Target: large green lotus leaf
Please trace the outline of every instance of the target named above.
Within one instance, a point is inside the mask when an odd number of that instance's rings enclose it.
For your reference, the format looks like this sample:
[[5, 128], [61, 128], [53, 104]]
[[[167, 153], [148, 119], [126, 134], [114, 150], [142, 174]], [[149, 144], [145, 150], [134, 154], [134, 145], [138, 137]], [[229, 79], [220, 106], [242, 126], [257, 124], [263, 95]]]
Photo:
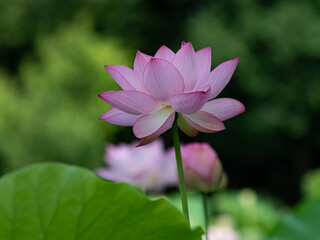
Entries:
[[30, 166], [7, 175], [0, 179], [0, 239], [36, 240], [41, 239], [74, 240], [78, 239], [95, 240], [178, 240], [201, 240], [202, 229], [190, 230], [182, 214], [165, 199], [149, 200], [143, 193], [131, 186], [123, 183], [117, 184], [101, 179], [93, 173], [83, 168], [61, 164], [48, 163]]

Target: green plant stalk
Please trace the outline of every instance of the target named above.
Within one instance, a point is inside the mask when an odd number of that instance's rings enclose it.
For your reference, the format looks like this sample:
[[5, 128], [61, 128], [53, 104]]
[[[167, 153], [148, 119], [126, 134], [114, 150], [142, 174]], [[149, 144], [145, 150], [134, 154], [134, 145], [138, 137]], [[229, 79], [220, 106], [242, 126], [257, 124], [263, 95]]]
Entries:
[[203, 200], [203, 208], [204, 212], [205, 226], [205, 232], [206, 240], [208, 240], [208, 233], [209, 217], [209, 210], [208, 201], [209, 195], [207, 193], [201, 192], [201, 193]]
[[175, 151], [177, 167], [179, 180], [179, 184], [180, 194], [182, 205], [183, 213], [190, 227], [190, 224], [189, 215], [187, 197], [183, 169], [182, 160], [180, 147], [179, 134], [176, 118], [173, 124], [172, 130], [173, 134], [173, 138]]

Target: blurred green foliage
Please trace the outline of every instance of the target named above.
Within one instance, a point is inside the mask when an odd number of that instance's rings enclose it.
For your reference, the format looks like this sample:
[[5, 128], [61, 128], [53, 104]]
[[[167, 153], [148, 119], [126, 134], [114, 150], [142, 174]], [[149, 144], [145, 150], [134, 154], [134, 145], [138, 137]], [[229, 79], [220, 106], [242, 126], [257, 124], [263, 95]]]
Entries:
[[[262, 240], [271, 233], [278, 224], [283, 213], [283, 211], [279, 211], [278, 207], [273, 201], [257, 195], [257, 193], [250, 189], [244, 189], [240, 190], [226, 191], [225, 190], [212, 195], [210, 207], [211, 211], [211, 221], [210, 225], [219, 227], [220, 226], [228, 226], [234, 229], [241, 240]], [[194, 192], [188, 194], [188, 201], [190, 213], [191, 226], [197, 226], [199, 225], [204, 226], [204, 215], [201, 195]], [[181, 205], [179, 195], [175, 194], [173, 195], [169, 195], [169, 200], [177, 207], [181, 208]]]
[[81, 0], [77, 1], [67, 0], [16, 0], [14, 1], [0, 1], [0, 27], [1, 31], [0, 40], [0, 53], [1, 51], [0, 63], [15, 70], [20, 59], [29, 50], [34, 51], [34, 42], [39, 34], [47, 34], [51, 33], [61, 26], [70, 21], [77, 22], [76, 17], [80, 14], [85, 14], [90, 15], [94, 28], [94, 32], [104, 36], [116, 36], [118, 41], [124, 45], [133, 47], [134, 49], [143, 47], [145, 51], [153, 51], [164, 43], [172, 43], [179, 47], [184, 22], [190, 9], [189, 5], [197, 0], [177, 0], [173, 1], [169, 0], [156, 1], [142, 0], [107, 0], [103, 1], [99, 0]]
[[115, 83], [104, 69], [103, 64], [128, 64], [125, 51], [119, 47], [114, 39], [101, 38], [94, 34], [90, 20], [86, 18], [85, 20], [63, 26], [52, 34], [37, 37], [36, 46], [36, 57], [28, 58], [20, 64], [18, 75], [12, 77], [2, 72], [0, 79], [0, 106], [0, 138], [1, 142], [0, 147], [1, 157], [6, 161], [1, 163], [6, 171], [29, 163], [41, 161], [61, 161], [85, 166], [93, 168], [99, 166], [103, 154], [105, 141], [111, 139], [116, 130], [115, 126], [105, 124], [97, 119], [109, 106], [96, 96], [104, 91], [117, 88]]
[[305, 198], [310, 199], [320, 199], [320, 169], [315, 169], [308, 172], [303, 176], [302, 181], [302, 188]]
[[320, 22], [319, 5], [314, 4], [310, 1], [279, 1], [263, 5], [259, 1], [251, 0], [238, 1], [232, 0], [214, 2], [190, 19], [189, 37], [191, 41], [201, 47], [213, 45], [214, 65], [228, 59], [240, 56], [240, 61], [235, 78], [231, 81], [239, 96], [243, 98], [247, 109], [245, 122], [247, 131], [252, 134], [264, 133], [267, 129], [273, 133], [280, 130], [292, 138], [301, 138], [314, 131], [312, 127], [320, 106], [320, 70], [319, 66], [320, 54], [319, 44], [320, 40]]
[[[190, 223], [191, 227], [202, 226], [204, 226], [204, 213], [202, 204], [202, 196], [197, 192], [187, 192], [188, 200]], [[166, 196], [173, 205], [182, 211], [181, 200], [180, 194], [176, 193], [171, 194]]]
[[209, 45], [213, 47], [214, 65], [228, 59], [240, 56], [240, 62], [236, 74], [236, 78], [232, 82], [240, 95], [245, 96], [245, 104], [249, 110], [246, 114], [247, 130], [253, 133], [265, 132], [266, 127], [269, 131], [276, 131], [280, 129], [291, 137], [296, 138], [302, 137], [312, 130], [314, 118], [320, 107], [320, 71], [319, 67], [320, 51], [318, 45], [320, 41], [320, 20], [319, 9], [310, 1], [280, 1], [263, 5], [259, 1], [251, 0], [238, 1], [232, 0], [213, 2], [190, 20], [189, 34], [191, 41], [201, 47]]
[[320, 166], [320, 129], [318, 123], [320, 119], [320, 50], [319, 46], [320, 38], [320, 1], [303, 1], [296, 0], [288, 1], [222, 0], [209, 2], [201, 7], [199, 11], [189, 18], [186, 31], [188, 38], [197, 49], [207, 46], [212, 46], [213, 58], [213, 67], [226, 60], [240, 56], [239, 64], [233, 78], [219, 97], [231, 97], [242, 101], [246, 107], [246, 113], [226, 122], [226, 131], [217, 136], [200, 136], [201, 141], [209, 141], [219, 154], [230, 177], [230, 185], [258, 187], [272, 189], [273, 193], [281, 196], [292, 204], [299, 198], [298, 180], [303, 173], [310, 168]]
[[[301, 184], [305, 194], [300, 202], [292, 208], [285, 206], [279, 202], [272, 198], [264, 196], [251, 189], [229, 190], [223, 190], [216, 193], [212, 194], [210, 207], [211, 211], [211, 226], [221, 227], [226, 226], [234, 230], [238, 236], [240, 240], [317, 240], [320, 236], [320, 230], [319, 226], [320, 220], [320, 190], [319, 185], [320, 173], [320, 169], [316, 169], [305, 174], [302, 179]], [[201, 194], [194, 192], [189, 192], [188, 196], [191, 224], [193, 226], [199, 225], [204, 226], [204, 217]], [[169, 200], [180, 209], [181, 207], [180, 199], [178, 194], [173, 194], [168, 196]]]
[[235, 219], [240, 237], [244, 240], [257, 240], [261, 239], [265, 236], [272, 231], [279, 221], [280, 217], [280, 213], [277, 209], [276, 205], [270, 199], [266, 199], [262, 197], [257, 195], [257, 193], [250, 189], [244, 189], [240, 191], [228, 191], [220, 193], [213, 197], [213, 204], [217, 213], [222, 214], [226, 214], [231, 216]]
[[302, 179], [302, 187], [304, 194], [303, 198], [291, 211], [287, 212], [281, 216], [281, 220], [271, 235], [274, 236], [271, 240], [273, 239], [288, 240], [313, 240], [320, 239], [320, 183], [320, 169], [315, 169], [305, 174]]
[[272, 234], [273, 237], [270, 239], [279, 240], [316, 240], [320, 238], [320, 230], [319, 226], [320, 218], [320, 199], [316, 200], [311, 200], [302, 202], [291, 212], [282, 216], [281, 221], [279, 225]]
[[115, 0], [99, 1], [80, 0], [76, 2], [71, 0], [55, 0], [57, 1], [47, 0], [42, 1], [36, 0], [18, 0], [14, 1], [0, 1], [0, 27], [3, 32], [0, 37], [0, 45], [3, 47], [9, 47], [22, 48], [35, 41], [36, 37], [40, 34], [48, 34], [67, 22], [75, 19], [79, 13], [84, 13], [88, 14], [92, 17], [92, 21], [107, 33], [113, 32], [118, 28], [127, 28], [126, 24], [128, 20], [134, 20], [136, 17], [136, 13], [132, 13], [133, 10], [137, 10], [137, 5], [141, 0], [125, 0], [120, 2]]

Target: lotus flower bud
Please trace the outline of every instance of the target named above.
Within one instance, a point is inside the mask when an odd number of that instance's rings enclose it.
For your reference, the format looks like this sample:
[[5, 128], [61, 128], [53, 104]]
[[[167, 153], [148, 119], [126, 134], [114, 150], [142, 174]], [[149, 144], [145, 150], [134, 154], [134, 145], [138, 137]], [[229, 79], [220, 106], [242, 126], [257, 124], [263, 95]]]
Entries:
[[185, 176], [186, 185], [192, 190], [198, 190], [202, 192], [210, 192], [221, 187], [220, 185], [223, 177], [223, 169], [219, 159], [216, 153], [212, 147], [206, 143], [193, 143], [181, 146], [182, 159]]
[[218, 189], [222, 189], [227, 187], [228, 183], [228, 177], [226, 173], [224, 171], [221, 177], [221, 179], [217, 188]]

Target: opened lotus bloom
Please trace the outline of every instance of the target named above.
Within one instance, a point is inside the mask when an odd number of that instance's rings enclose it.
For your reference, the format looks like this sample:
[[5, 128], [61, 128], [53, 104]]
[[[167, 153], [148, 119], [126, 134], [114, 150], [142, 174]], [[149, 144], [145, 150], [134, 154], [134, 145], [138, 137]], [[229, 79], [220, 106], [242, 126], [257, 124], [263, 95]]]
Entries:
[[142, 140], [140, 146], [152, 141], [158, 136], [171, 128], [174, 121], [176, 111], [178, 117], [177, 122], [180, 129], [189, 136], [195, 136], [199, 132], [213, 133], [225, 129], [223, 121], [244, 112], [245, 108], [239, 101], [228, 98], [213, 99], [220, 93], [227, 84], [234, 72], [238, 62], [238, 58], [224, 62], [211, 71], [211, 48], [208, 47], [195, 52], [191, 43], [183, 43], [176, 54], [166, 46], [162, 46], [153, 57], [137, 51], [133, 70], [125, 66], [119, 65], [109, 65], [105, 66], [108, 72], [123, 90], [104, 92], [98, 96], [114, 107], [101, 116], [101, 120], [114, 124], [124, 126], [133, 126], [133, 131], [136, 137]]

